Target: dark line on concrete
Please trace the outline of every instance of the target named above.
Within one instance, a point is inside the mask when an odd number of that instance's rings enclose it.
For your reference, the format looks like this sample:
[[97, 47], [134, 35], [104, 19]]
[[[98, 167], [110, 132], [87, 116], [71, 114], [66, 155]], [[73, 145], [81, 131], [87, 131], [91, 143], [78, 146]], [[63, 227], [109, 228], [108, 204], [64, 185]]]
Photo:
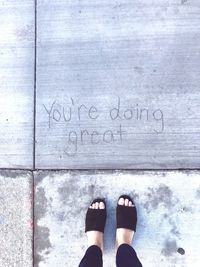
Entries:
[[163, 172], [180, 171], [200, 171], [200, 168], [182, 168], [164, 169], [154, 169], [136, 168], [119, 168], [121, 169], [113, 168], [93, 168], [85, 169], [87, 168], [82, 169], [68, 168], [55, 168], [51, 169], [47, 168], [48, 169], [42, 168], [37, 168], [32, 171], [35, 171], [71, 171], [92, 171], [94, 172], [109, 171], [134, 172], [134, 171], [139, 172]]
[[146, 172], [150, 171], [153, 172], [161, 172], [180, 171], [200, 171], [200, 168], [177, 168], [163, 169], [159, 168], [155, 169], [147, 168], [149, 169], [141, 168], [114, 168], [110, 167], [112, 168], [88, 168], [80, 169], [82, 168], [77, 169], [73, 168], [35, 168], [26, 168], [28, 169], [22, 168], [0, 168], [0, 172], [1, 170], [16, 171], [28, 171], [32, 172], [36, 171], [95, 171], [128, 171], [136, 171], [141, 172], [139, 171]]
[[32, 171], [32, 261], [33, 267], [34, 267], [35, 251], [35, 209], [34, 211], [35, 203], [35, 185], [34, 174]]
[[36, 155], [36, 136], [36, 98], [37, 74], [37, 0], [35, 0], [35, 8], [34, 12], [35, 16], [35, 22], [34, 24], [35, 28], [34, 45], [34, 93], [33, 114], [34, 112], [33, 117], [33, 170], [35, 169]]

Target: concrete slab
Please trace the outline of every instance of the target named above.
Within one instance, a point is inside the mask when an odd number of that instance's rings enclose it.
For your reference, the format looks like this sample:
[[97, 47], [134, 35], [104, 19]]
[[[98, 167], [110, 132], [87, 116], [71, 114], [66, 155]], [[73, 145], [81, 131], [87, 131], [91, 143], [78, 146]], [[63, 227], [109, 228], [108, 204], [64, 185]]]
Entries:
[[138, 212], [138, 227], [135, 235], [133, 244], [142, 262], [144, 267], [187, 267], [192, 266], [196, 267], [200, 266], [199, 249], [200, 231], [199, 233], [200, 205], [200, 172], [130, 172], [126, 171], [122, 172], [115, 171], [97, 172], [88, 171], [82, 172], [75, 171], [67, 172], [35, 172], [36, 192], [35, 203], [35, 267], [77, 266], [87, 246], [84, 231], [84, 221], [86, 209], [92, 199], [98, 196], [105, 197], [108, 204], [108, 219], [105, 234], [105, 255], [104, 260], [105, 266], [109, 267], [114, 266], [115, 260], [115, 253], [114, 249], [115, 239], [115, 208], [117, 199], [121, 193], [129, 193], [135, 200]]
[[33, 98], [34, 76], [34, 0], [28, 0], [24, 1], [18, 0], [0, 1], [0, 88], [0, 168], [32, 168], [33, 164]]
[[200, 24], [200, 2], [196, 0], [189, 1], [173, 0], [114, 1], [98, 0], [91, 1], [85, 0], [62, 1], [58, 0], [52, 1], [38, 0], [38, 33], [37, 82], [37, 125], [36, 164], [37, 168], [79, 169], [98, 168], [136, 168], [143, 169], [198, 168], [200, 164], [200, 110], [199, 106], [200, 96], [199, 89], [200, 77], [199, 73], [200, 65], [199, 56]]
[[32, 267], [32, 233], [33, 229], [32, 225], [32, 175], [30, 172], [12, 171], [0, 171], [0, 238], [0, 267]]

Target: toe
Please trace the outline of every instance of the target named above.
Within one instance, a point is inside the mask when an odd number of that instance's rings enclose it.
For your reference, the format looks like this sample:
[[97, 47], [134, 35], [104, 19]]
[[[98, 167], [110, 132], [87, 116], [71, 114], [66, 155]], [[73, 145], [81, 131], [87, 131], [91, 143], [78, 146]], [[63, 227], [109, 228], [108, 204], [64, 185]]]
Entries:
[[128, 206], [129, 204], [129, 200], [127, 199], [125, 199], [125, 206]]
[[118, 202], [119, 205], [124, 205], [124, 198], [120, 198]]
[[101, 209], [105, 209], [105, 204], [102, 202], [100, 202], [99, 207]]
[[129, 207], [132, 207], [132, 203], [133, 202], [129, 201]]
[[93, 203], [92, 206], [93, 209], [95, 209], [95, 203]]
[[95, 204], [95, 209], [98, 209], [99, 207], [99, 203], [97, 201]]

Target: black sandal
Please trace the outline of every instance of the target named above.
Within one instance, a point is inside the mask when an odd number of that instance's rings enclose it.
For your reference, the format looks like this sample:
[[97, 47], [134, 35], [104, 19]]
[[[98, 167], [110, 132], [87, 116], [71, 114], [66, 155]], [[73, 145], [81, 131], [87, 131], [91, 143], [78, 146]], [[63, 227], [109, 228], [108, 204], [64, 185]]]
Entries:
[[105, 209], [96, 209], [88, 208], [86, 215], [85, 228], [85, 232], [92, 231], [98, 231], [104, 233], [105, 226], [107, 213], [106, 208], [106, 204], [104, 199], [96, 198], [98, 199], [93, 200], [93, 201], [91, 204], [91, 205], [97, 202], [103, 202], [105, 206]]
[[127, 199], [132, 202], [133, 206], [130, 207], [130, 206], [119, 205], [118, 203], [117, 207], [116, 217], [117, 223], [117, 228], [122, 228], [129, 229], [135, 231], [136, 231], [137, 219], [137, 211], [133, 201], [130, 196], [126, 195], [121, 195], [118, 200], [118, 202], [120, 198], [124, 198], [124, 200]]

